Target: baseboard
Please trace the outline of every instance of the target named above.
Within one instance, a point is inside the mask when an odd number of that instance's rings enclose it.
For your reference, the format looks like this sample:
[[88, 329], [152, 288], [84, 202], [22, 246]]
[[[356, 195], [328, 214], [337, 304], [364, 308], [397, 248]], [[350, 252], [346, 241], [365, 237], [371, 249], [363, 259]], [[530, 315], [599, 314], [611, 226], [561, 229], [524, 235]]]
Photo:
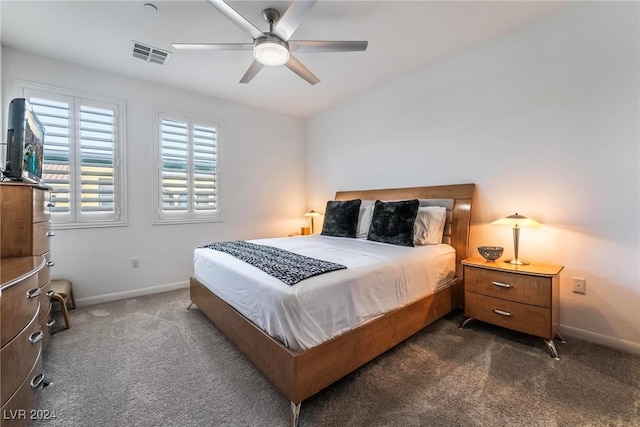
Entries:
[[610, 347], [636, 354], [640, 354], [640, 343], [638, 343], [600, 334], [585, 330], [564, 325], [560, 325], [559, 330], [561, 334]]
[[157, 293], [179, 289], [186, 288], [190, 285], [188, 281], [184, 281], [182, 282], [178, 282], [167, 284], [132, 290], [112, 293], [98, 296], [76, 299], [77, 306], [84, 306], [107, 302]]

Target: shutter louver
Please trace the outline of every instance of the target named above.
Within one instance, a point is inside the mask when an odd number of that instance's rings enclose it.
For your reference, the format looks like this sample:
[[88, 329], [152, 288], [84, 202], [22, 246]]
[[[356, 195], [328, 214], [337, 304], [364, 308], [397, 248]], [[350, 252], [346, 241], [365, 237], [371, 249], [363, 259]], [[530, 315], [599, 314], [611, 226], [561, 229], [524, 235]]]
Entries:
[[193, 156], [194, 162], [194, 199], [193, 206], [196, 211], [214, 211], [217, 209], [216, 184], [217, 169], [216, 154], [216, 138], [217, 134], [215, 128], [194, 125], [193, 138], [194, 142], [193, 147], [194, 152]]
[[55, 189], [53, 195], [55, 204], [51, 212], [60, 213], [70, 213], [70, 195], [71, 189], [70, 172], [70, 103], [61, 102], [32, 97], [29, 101], [34, 111], [44, 126], [45, 130], [43, 161], [43, 183]]
[[162, 210], [169, 211], [188, 211], [188, 133], [187, 124], [169, 120], [163, 119], [161, 125], [161, 174], [162, 178], [161, 186]]
[[115, 161], [114, 153], [115, 145], [115, 130], [114, 111], [82, 105], [80, 109], [80, 151], [81, 173], [81, 209], [82, 213], [93, 212], [102, 212], [111, 213], [115, 212], [114, 198], [115, 192], [114, 183]]

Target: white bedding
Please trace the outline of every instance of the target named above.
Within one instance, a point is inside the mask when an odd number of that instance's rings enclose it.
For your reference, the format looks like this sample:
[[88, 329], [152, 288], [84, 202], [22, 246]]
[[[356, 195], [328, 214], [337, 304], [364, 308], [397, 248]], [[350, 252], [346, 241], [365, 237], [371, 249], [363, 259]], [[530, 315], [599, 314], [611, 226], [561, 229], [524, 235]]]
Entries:
[[228, 254], [206, 248], [194, 250], [194, 277], [218, 296], [266, 332], [293, 350], [304, 350], [310, 348], [392, 310], [434, 293], [440, 287], [455, 276], [455, 251], [451, 246], [443, 244], [414, 247], [403, 247], [360, 239], [339, 238], [316, 235], [254, 240], [249, 242], [272, 246], [311, 257], [346, 265], [347, 269], [327, 273], [307, 279], [290, 286], [260, 270]]

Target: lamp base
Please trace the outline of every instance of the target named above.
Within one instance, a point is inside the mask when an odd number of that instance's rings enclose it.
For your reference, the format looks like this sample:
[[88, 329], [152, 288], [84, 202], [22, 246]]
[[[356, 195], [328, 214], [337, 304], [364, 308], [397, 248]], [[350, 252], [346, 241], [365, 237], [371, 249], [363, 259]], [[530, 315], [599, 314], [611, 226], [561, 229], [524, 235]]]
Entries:
[[510, 260], [506, 260], [503, 262], [508, 263], [514, 265], [527, 265], [531, 264], [527, 261], [519, 258], [515, 258]]

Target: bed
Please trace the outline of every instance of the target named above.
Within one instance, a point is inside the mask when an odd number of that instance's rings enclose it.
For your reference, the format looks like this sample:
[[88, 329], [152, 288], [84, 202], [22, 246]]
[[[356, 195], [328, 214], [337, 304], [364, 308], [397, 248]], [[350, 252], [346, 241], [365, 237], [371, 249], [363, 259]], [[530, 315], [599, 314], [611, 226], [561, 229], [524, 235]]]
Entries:
[[[391, 348], [458, 307], [462, 306], [463, 299], [462, 260], [467, 257], [471, 207], [474, 184], [452, 185], [357, 191], [341, 191], [336, 193], [335, 200], [339, 201], [356, 199], [375, 200], [437, 199], [450, 201], [443, 236], [443, 245], [455, 249], [453, 273], [436, 279], [436, 290], [418, 298], [409, 298], [411, 302], [379, 315], [372, 314], [359, 326], [339, 331], [328, 338], [320, 334], [316, 341], [301, 339], [298, 343], [271, 331], [272, 336], [236, 309], [204, 284], [205, 278], [202, 274], [190, 279], [190, 295], [192, 301], [236, 346], [291, 402], [291, 424], [297, 425], [301, 402]], [[291, 238], [289, 244], [303, 245], [305, 237]], [[340, 271], [322, 275], [340, 277]], [[314, 278], [306, 280], [324, 280]]]

